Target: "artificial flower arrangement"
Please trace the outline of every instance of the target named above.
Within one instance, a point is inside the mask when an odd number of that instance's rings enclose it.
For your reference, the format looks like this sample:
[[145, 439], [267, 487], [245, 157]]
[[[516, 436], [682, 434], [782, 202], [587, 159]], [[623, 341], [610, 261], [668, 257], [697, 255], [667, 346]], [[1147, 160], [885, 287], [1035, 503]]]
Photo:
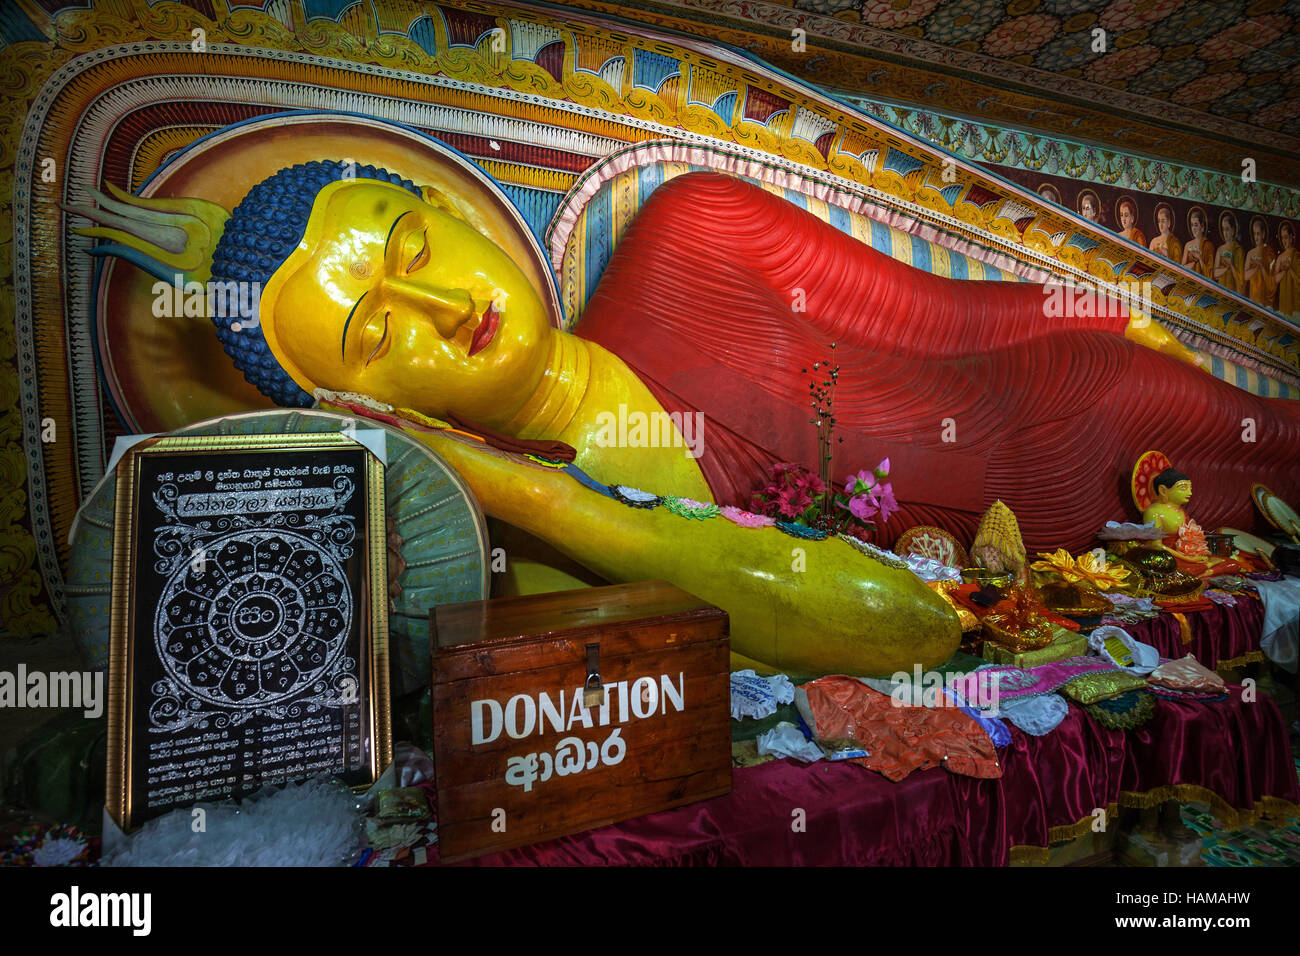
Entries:
[[1109, 563], [1103, 550], [1098, 548], [1074, 558], [1063, 548], [1051, 554], [1039, 553], [1040, 560], [1031, 565], [1032, 570], [1056, 576], [1068, 583], [1085, 585], [1100, 591], [1124, 588], [1130, 572], [1121, 565]]
[[[840, 533], [864, 540], [876, 530], [875, 517], [883, 524], [899, 509], [891, 484], [887, 480], [891, 463], [887, 457], [872, 471], [863, 470], [848, 476], [842, 492], [834, 490], [830, 476], [833, 451], [835, 418], [833, 404], [840, 369], [834, 362], [835, 343], [830, 343], [831, 357], [812, 366], [813, 374], [827, 376], [819, 381], [814, 377], [809, 386], [809, 404], [813, 414], [808, 423], [817, 429], [819, 449], [819, 475], [798, 464], [778, 463], [770, 468], [766, 484], [751, 495], [750, 507], [757, 515], [773, 519], [785, 530], [792, 531], [791, 525], [804, 526], [825, 534]], [[725, 516], [742, 523], [749, 519], [736, 517], [746, 514], [733, 509], [723, 509]]]
[[1099, 548], [1075, 557], [1063, 548], [1049, 554], [1039, 552], [1039, 560], [1029, 565], [1038, 575], [1038, 597], [1050, 609], [1067, 616], [1086, 617], [1109, 613], [1113, 610], [1113, 605], [1101, 592], [1124, 589], [1129, 583], [1129, 569], [1109, 561], [1103, 549]]
[[751, 496], [751, 510], [761, 515], [834, 533], [844, 533], [863, 539], [877, 529], [876, 519], [882, 524], [899, 509], [889, 478], [890, 461], [887, 457], [873, 470], [863, 470], [848, 476], [841, 490], [830, 486], [808, 468], [792, 463], [779, 463], [771, 467], [766, 484]]

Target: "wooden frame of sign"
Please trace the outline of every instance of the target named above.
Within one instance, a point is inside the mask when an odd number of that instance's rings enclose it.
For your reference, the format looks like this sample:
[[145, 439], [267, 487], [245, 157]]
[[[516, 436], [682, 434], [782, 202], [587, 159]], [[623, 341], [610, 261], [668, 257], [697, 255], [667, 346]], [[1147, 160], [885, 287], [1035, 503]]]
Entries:
[[113, 563], [108, 715], [107, 810], [124, 831], [171, 809], [207, 799], [243, 796], [269, 784], [329, 773], [360, 789], [371, 785], [391, 760], [384, 464], [344, 434], [313, 434], [165, 437], [136, 444], [118, 464]]

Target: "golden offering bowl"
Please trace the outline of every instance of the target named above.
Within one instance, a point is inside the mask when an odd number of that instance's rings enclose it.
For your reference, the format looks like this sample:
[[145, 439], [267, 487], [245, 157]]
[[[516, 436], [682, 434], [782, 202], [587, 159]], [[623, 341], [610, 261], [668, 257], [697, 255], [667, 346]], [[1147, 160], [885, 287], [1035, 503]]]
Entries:
[[1049, 581], [1038, 586], [1038, 595], [1041, 602], [1049, 609], [1059, 614], [1076, 617], [1092, 617], [1112, 611], [1113, 605], [1103, 595], [1093, 589], [1062, 581]]
[[1009, 588], [1014, 581], [1014, 575], [1009, 572], [994, 572], [981, 567], [962, 568], [961, 575], [964, 581], [977, 583], [981, 587], [992, 585], [1001, 589]]
[[1191, 603], [1197, 601], [1202, 597], [1204, 585], [1200, 579], [1180, 571], [1175, 570], [1167, 573], [1149, 573], [1146, 577], [1146, 588], [1157, 603], [1167, 604], [1180, 603]]
[[1051, 623], [1037, 618], [1028, 626], [1022, 626], [1009, 614], [992, 613], [983, 617], [982, 624], [988, 639], [1009, 651], [1016, 653], [1040, 649], [1051, 643], [1054, 636], [1055, 628]]
[[1129, 550], [1124, 556], [1125, 560], [1135, 566], [1145, 574], [1153, 573], [1165, 573], [1177, 571], [1177, 564], [1173, 555], [1166, 551], [1152, 548], [1135, 548]]

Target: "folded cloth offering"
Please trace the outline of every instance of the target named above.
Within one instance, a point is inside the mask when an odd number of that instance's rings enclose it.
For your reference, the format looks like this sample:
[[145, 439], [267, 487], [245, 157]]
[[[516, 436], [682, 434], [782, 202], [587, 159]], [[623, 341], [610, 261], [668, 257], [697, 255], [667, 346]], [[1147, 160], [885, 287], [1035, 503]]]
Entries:
[[795, 705], [819, 741], [853, 741], [868, 752], [852, 761], [879, 772], [895, 783], [914, 771], [941, 765], [953, 773], [982, 778], [999, 778], [1002, 772], [992, 740], [981, 726], [957, 707], [924, 707], [896, 706], [896, 701], [854, 678], [836, 675], [815, 680], [796, 689]]
[[1191, 653], [1183, 658], [1162, 663], [1149, 676], [1150, 683], [1180, 691], [1197, 691], [1211, 693], [1222, 693], [1225, 689], [1225, 682], [1219, 675], [1200, 664]]
[[764, 678], [751, 669], [732, 672], [730, 680], [731, 692], [731, 714], [733, 721], [747, 717], [761, 719], [775, 713], [779, 704], [788, 704], [794, 700], [794, 687], [787, 676], [780, 674]]
[[1000, 713], [1022, 731], [1033, 736], [1043, 736], [1054, 730], [1065, 718], [1069, 712], [1069, 703], [1058, 694], [1047, 694], [1042, 696], [1027, 698], [1001, 706]]

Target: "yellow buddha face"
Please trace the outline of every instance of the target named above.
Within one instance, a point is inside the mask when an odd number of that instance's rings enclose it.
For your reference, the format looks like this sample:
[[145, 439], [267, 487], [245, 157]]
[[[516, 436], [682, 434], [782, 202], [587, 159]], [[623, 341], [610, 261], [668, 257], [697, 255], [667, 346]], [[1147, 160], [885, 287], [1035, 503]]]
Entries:
[[495, 427], [508, 422], [536, 390], [546, 367], [553, 330], [537, 293], [505, 252], [466, 223], [394, 185], [368, 180], [347, 180], [327, 185], [316, 197], [302, 242], [266, 284], [260, 304], [261, 323], [270, 349], [293, 379], [310, 394], [314, 388], [359, 392], [384, 402], [438, 416], [449, 412]]
[[1161, 486], [1158, 490], [1159, 498], [1167, 503], [1181, 507], [1189, 501], [1192, 495], [1192, 482], [1185, 479], [1176, 482], [1172, 487]]

